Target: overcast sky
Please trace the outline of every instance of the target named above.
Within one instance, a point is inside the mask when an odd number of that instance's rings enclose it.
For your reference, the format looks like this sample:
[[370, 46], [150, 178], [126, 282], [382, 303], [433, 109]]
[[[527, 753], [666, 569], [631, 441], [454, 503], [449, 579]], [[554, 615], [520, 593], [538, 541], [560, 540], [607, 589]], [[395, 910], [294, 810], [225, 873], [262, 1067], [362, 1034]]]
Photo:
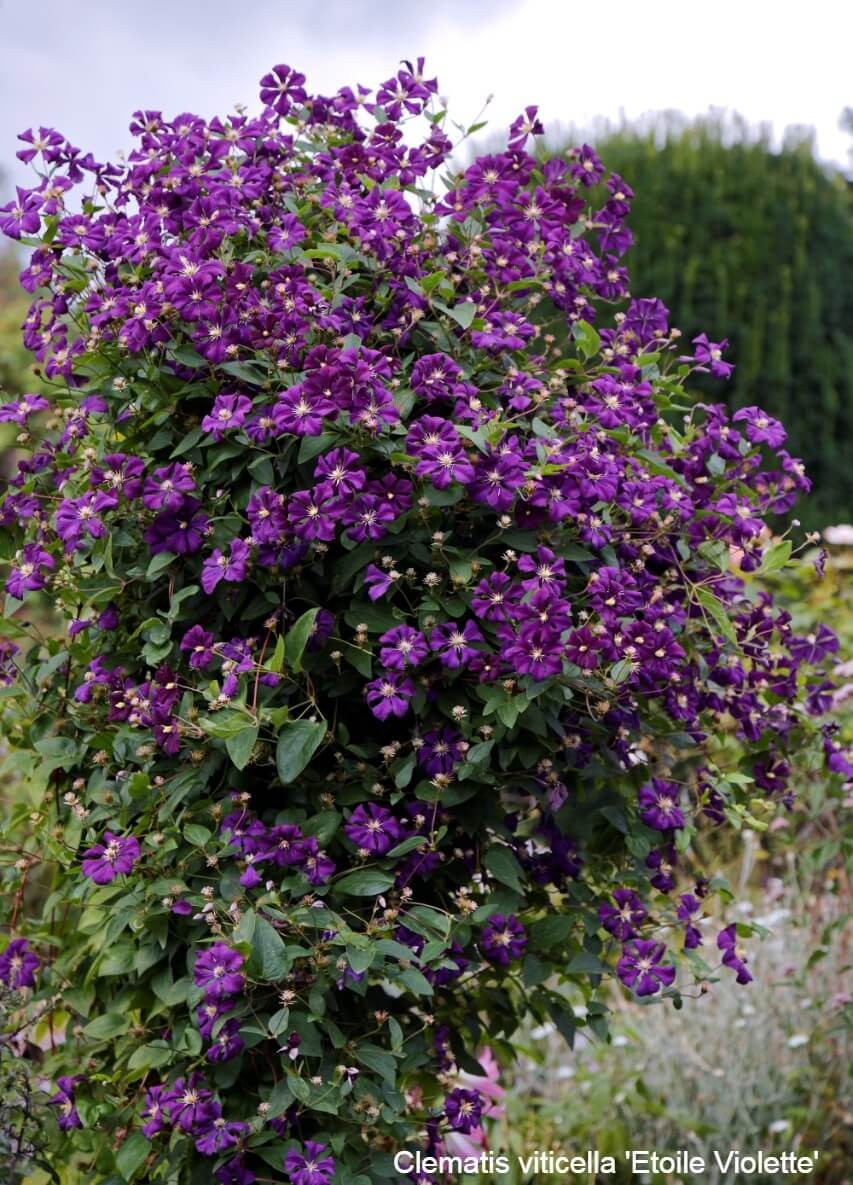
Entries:
[[30, 125], [55, 126], [78, 146], [101, 159], [128, 145], [128, 117], [137, 108], [159, 109], [168, 117], [189, 110], [207, 117], [229, 112], [237, 102], [256, 107], [258, 77], [281, 60], [307, 74], [309, 89], [329, 94], [344, 84], [376, 85], [392, 74], [399, 60], [424, 54], [459, 122], [471, 122], [491, 92], [490, 127], [501, 130], [526, 103], [538, 103], [546, 124], [589, 126], [596, 116], [635, 117], [650, 110], [675, 108], [693, 116], [716, 106], [738, 111], [754, 123], [769, 121], [778, 137], [787, 124], [813, 125], [820, 157], [848, 166], [850, 137], [839, 128], [839, 115], [853, 100], [849, 66], [853, 41], [853, 4], [831, 0], [603, 0], [298, 0], [29, 0], [0, 0], [0, 168], [7, 184], [29, 175], [14, 159], [17, 133]]

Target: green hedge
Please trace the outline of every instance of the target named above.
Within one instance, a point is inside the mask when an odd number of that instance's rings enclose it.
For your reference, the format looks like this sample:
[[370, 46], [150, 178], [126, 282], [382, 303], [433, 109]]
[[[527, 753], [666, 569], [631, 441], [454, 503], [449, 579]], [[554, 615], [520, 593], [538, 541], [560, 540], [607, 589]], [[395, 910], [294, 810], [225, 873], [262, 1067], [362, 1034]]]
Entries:
[[637, 241], [628, 256], [633, 296], [656, 294], [667, 304], [688, 341], [704, 328], [716, 338], [728, 336], [737, 368], [730, 384], [706, 380], [705, 391], [735, 407], [758, 403], [787, 425], [791, 452], [804, 458], [815, 487], [809, 526], [849, 518], [853, 510], [853, 466], [850, 462], [853, 402], [853, 222], [849, 183], [840, 175], [816, 164], [809, 140], [788, 138], [783, 150], [774, 153], [765, 140], [751, 139], [745, 125], [708, 120], [689, 125], [663, 116], [644, 129], [611, 131], [595, 137], [595, 146], [608, 168], [619, 172], [637, 193], [630, 222]]

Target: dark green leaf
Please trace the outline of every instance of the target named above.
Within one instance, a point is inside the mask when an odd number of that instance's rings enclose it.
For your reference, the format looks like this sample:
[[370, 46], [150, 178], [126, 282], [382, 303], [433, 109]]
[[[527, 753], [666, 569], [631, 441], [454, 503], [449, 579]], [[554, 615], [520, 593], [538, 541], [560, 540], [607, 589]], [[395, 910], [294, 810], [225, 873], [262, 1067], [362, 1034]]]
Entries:
[[151, 1142], [139, 1131], [130, 1134], [123, 1142], [116, 1155], [116, 1166], [126, 1181], [130, 1182], [147, 1157], [152, 1147]]
[[328, 727], [324, 721], [313, 722], [304, 720], [285, 722], [279, 735], [276, 752], [276, 765], [279, 778], [283, 784], [288, 784], [295, 780], [304, 770], [323, 741]]
[[248, 966], [249, 974], [268, 982], [278, 982], [287, 974], [290, 964], [283, 939], [266, 919], [258, 914], [252, 939], [252, 949]]
[[484, 862], [486, 868], [497, 880], [518, 892], [524, 892], [524, 886], [521, 876], [521, 869], [515, 856], [507, 846], [494, 846], [489, 848], [485, 855]]
[[348, 873], [339, 880], [334, 882], [334, 889], [339, 892], [355, 896], [375, 896], [385, 892], [394, 885], [394, 876], [381, 870], [364, 868]]
[[302, 614], [288, 632], [285, 641], [285, 654], [287, 663], [298, 673], [302, 670], [301, 661], [307, 644], [311, 635], [319, 609], [314, 608]]
[[255, 725], [244, 728], [228, 737], [225, 742], [225, 746], [232, 763], [241, 771], [248, 763], [258, 737], [259, 727]]

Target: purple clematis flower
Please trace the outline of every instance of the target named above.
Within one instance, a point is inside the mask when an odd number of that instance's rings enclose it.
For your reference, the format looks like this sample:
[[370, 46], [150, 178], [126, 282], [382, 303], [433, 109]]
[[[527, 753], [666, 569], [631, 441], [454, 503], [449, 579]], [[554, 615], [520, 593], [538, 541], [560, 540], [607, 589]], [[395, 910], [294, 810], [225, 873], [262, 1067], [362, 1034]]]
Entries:
[[446, 1097], [444, 1105], [444, 1114], [453, 1130], [467, 1134], [479, 1126], [483, 1111], [484, 1100], [479, 1091], [461, 1088], [457, 1088]]
[[356, 806], [344, 827], [345, 834], [360, 849], [374, 855], [382, 856], [402, 839], [403, 833], [399, 823], [387, 808], [375, 803], [370, 802]]
[[293, 103], [303, 103], [308, 95], [304, 88], [305, 76], [285, 64], [278, 64], [260, 80], [260, 96], [261, 102], [273, 109], [278, 115], [284, 116], [288, 114]]
[[625, 946], [617, 967], [618, 977], [625, 985], [635, 990], [638, 996], [649, 996], [655, 994], [664, 986], [669, 987], [674, 981], [676, 972], [674, 966], [661, 963], [667, 951], [664, 944], [638, 939], [634, 939]]
[[771, 417], [762, 409], [756, 406], [750, 406], [736, 411], [732, 417], [733, 421], [745, 424], [744, 429], [747, 439], [756, 444], [763, 443], [774, 449], [778, 449], [787, 440], [787, 433], [779, 421]]
[[512, 581], [510, 577], [503, 573], [494, 573], [480, 581], [475, 588], [472, 600], [472, 607], [476, 615], [484, 619], [503, 621], [508, 619], [514, 607], [518, 604], [522, 595], [521, 588]]
[[167, 1103], [171, 1100], [168, 1086], [162, 1085], [156, 1085], [149, 1088], [146, 1095], [142, 1118], [148, 1120], [141, 1128], [143, 1133], [149, 1140], [163, 1129], [168, 1121]]
[[638, 802], [641, 808], [641, 818], [648, 826], [660, 831], [669, 831], [685, 827], [685, 817], [679, 805], [680, 791], [677, 783], [653, 777], [651, 782], [643, 786], [638, 793]]
[[194, 1074], [187, 1080], [177, 1079], [165, 1099], [168, 1110], [169, 1120], [175, 1126], [187, 1132], [206, 1128], [219, 1113], [219, 1107], [210, 1091], [201, 1085], [200, 1077]]
[[244, 395], [228, 394], [219, 394], [215, 399], [210, 413], [202, 419], [201, 427], [212, 435], [215, 441], [219, 441], [229, 432], [242, 426], [252, 409], [252, 401]]
[[647, 912], [642, 901], [636, 892], [625, 888], [619, 888], [613, 892], [613, 904], [604, 901], [599, 907], [599, 917], [604, 928], [622, 943], [637, 936], [637, 929], [646, 918]]
[[221, 581], [239, 583], [245, 579], [250, 552], [249, 544], [240, 539], [233, 539], [230, 545], [230, 556], [226, 555], [217, 547], [204, 562], [201, 575], [201, 583], [204, 593], [211, 594]]
[[295, 1149], [288, 1152], [285, 1158], [284, 1169], [292, 1185], [328, 1185], [335, 1173], [335, 1160], [327, 1152], [326, 1146], [308, 1139], [299, 1151]]
[[58, 1107], [58, 1127], [64, 1131], [82, 1127], [82, 1123], [74, 1102], [74, 1094], [77, 1083], [81, 1080], [81, 1076], [62, 1076], [57, 1079], [58, 1092], [47, 1101], [48, 1105]]
[[241, 1121], [228, 1121], [219, 1114], [211, 1123], [209, 1128], [195, 1140], [195, 1147], [202, 1155], [213, 1156], [236, 1146], [239, 1140], [250, 1131], [249, 1125]]
[[33, 394], [25, 394], [18, 400], [0, 406], [0, 423], [8, 422], [15, 423], [21, 426], [26, 426], [29, 416], [46, 409], [50, 406], [48, 400], [42, 396]]
[[63, 499], [56, 513], [55, 519], [56, 533], [64, 543], [66, 553], [70, 555], [86, 537], [94, 539], [101, 538], [107, 533], [107, 528], [101, 516], [104, 511], [115, 508], [118, 503], [116, 496], [98, 492], [85, 494], [80, 497]]
[[[717, 342], [711, 342], [704, 333], [691, 340], [695, 348], [693, 358], [703, 369], [707, 368], [713, 377], [721, 379], [729, 379], [735, 368], [734, 365], [723, 361], [722, 356], [729, 344], [727, 339]], [[737, 412], [732, 419], [737, 420], [742, 413]], [[783, 430], [780, 444], [784, 442], [785, 434]]]
[[477, 654], [474, 644], [485, 641], [479, 628], [474, 622], [468, 621], [461, 626], [455, 623], [447, 623], [436, 627], [430, 634], [429, 643], [432, 650], [437, 652], [443, 666], [452, 669], [457, 669], [468, 664]]
[[189, 665], [192, 669], [203, 670], [213, 661], [215, 655], [214, 646], [215, 641], [214, 635], [199, 625], [194, 625], [182, 638], [180, 644], [180, 650], [189, 654]]
[[47, 575], [55, 569], [56, 562], [53, 556], [37, 544], [27, 544], [16, 558], [5, 585], [6, 592], [11, 596], [22, 601], [28, 592], [44, 588], [47, 582]]
[[401, 625], [380, 635], [380, 661], [387, 670], [402, 671], [407, 665], [416, 666], [427, 658], [430, 652], [422, 633], [409, 626]]
[[416, 691], [414, 683], [409, 679], [391, 672], [385, 673], [365, 686], [365, 694], [370, 711], [380, 720], [387, 720], [390, 716], [401, 717], [407, 713], [410, 702]]
[[685, 924], [685, 934], [684, 943], [685, 949], [694, 949], [703, 943], [702, 934], [692, 920], [693, 916], [701, 909], [701, 902], [692, 894], [681, 894], [676, 917]]
[[674, 872], [677, 859], [677, 854], [673, 847], [655, 849], [648, 854], [645, 860], [645, 866], [654, 873], [650, 878], [650, 884], [664, 894], [671, 892], [676, 883]]
[[364, 489], [367, 479], [358, 454], [345, 448], [337, 448], [319, 458], [315, 470], [315, 480], [329, 484], [336, 495], [346, 497], [352, 496]]
[[229, 947], [224, 942], [216, 942], [207, 950], [199, 954], [194, 965], [194, 981], [196, 985], [205, 988], [206, 997], [212, 1000], [220, 1000], [228, 996], [236, 995], [242, 991], [245, 981], [241, 972], [243, 957], [240, 952]]
[[390, 572], [384, 572], [373, 564], [369, 564], [365, 571], [364, 583], [368, 590], [368, 595], [371, 601], [379, 600], [393, 587], [397, 573], [393, 578]]
[[41, 964], [38, 957], [29, 947], [28, 940], [21, 938], [14, 938], [0, 956], [0, 981], [13, 990], [35, 986], [35, 974]]
[[208, 1061], [215, 1063], [228, 1061], [240, 1054], [244, 1048], [244, 1043], [240, 1036], [240, 1024], [238, 1020], [233, 1018], [226, 1021], [218, 1033], [213, 1039], [211, 1047], [207, 1053]]
[[521, 958], [527, 945], [527, 939], [524, 927], [514, 915], [507, 916], [496, 914], [491, 916], [484, 926], [480, 936], [480, 949], [485, 958], [497, 966], [507, 967], [511, 961], [515, 961]]
[[307, 837], [305, 841], [306, 854], [304, 861], [304, 871], [309, 883], [315, 886], [325, 884], [334, 874], [336, 870], [336, 865], [320, 848], [315, 837]]
[[217, 1185], [253, 1185], [256, 1180], [255, 1174], [246, 1167], [241, 1157], [236, 1157], [217, 1169], [214, 1174]]
[[138, 840], [132, 836], [122, 838], [108, 831], [104, 833], [104, 842], [96, 845], [84, 852], [82, 860], [82, 873], [100, 885], [111, 883], [119, 874], [127, 875], [140, 855], [140, 846]]
[[195, 481], [188, 466], [180, 462], [156, 469], [153, 474], [145, 479], [142, 497], [143, 504], [148, 510], [177, 510], [183, 506], [186, 495], [195, 490]]
[[560, 633], [556, 630], [536, 622], [527, 622], [521, 628], [512, 642], [503, 648], [503, 656], [517, 674], [528, 675], [535, 680], [542, 680], [561, 673], [563, 665], [560, 643]]
[[820, 662], [839, 651], [839, 641], [837, 636], [831, 628], [821, 622], [813, 633], [803, 636], [797, 636], [791, 639], [789, 647], [792, 656], [798, 663], [812, 665]]
[[518, 562], [518, 569], [525, 577], [521, 587], [527, 591], [543, 588], [555, 593], [561, 592], [565, 582], [565, 564], [551, 549], [539, 546], [535, 556], [523, 555]]
[[152, 555], [170, 552], [180, 555], [193, 554], [201, 549], [204, 535], [208, 524], [208, 519], [195, 499], [187, 497], [183, 499], [178, 507], [167, 509], [157, 515], [143, 537], [149, 545]]
[[719, 933], [716, 944], [718, 948], [722, 953], [722, 964], [736, 973], [736, 983], [745, 985], [751, 982], [753, 978], [746, 965], [747, 960], [737, 945], [737, 929], [736, 924], [730, 924]]

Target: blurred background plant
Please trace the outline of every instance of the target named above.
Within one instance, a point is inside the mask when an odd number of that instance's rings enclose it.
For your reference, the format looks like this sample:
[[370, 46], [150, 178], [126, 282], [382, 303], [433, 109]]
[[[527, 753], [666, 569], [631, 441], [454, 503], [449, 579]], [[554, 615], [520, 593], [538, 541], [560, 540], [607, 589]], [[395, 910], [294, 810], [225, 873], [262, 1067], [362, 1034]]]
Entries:
[[[505, 1100], [506, 1114], [490, 1128], [490, 1145], [517, 1153], [536, 1148], [577, 1155], [593, 1148], [616, 1159], [618, 1183], [631, 1181], [622, 1152], [627, 1148], [656, 1149], [662, 1153], [683, 1149], [712, 1161], [713, 1150], [820, 1151], [815, 1184], [838, 1185], [846, 1180], [853, 1157], [853, 1132], [849, 1080], [853, 1013], [850, 989], [851, 936], [837, 895], [801, 892], [774, 879], [766, 886], [750, 919], [769, 930], [750, 962], [756, 980], [746, 989], [711, 991], [700, 1000], [689, 1000], [675, 1016], [668, 1007], [642, 1007], [614, 997], [613, 1038], [611, 1044], [580, 1043], [570, 1052], [545, 1025], [522, 1038], [528, 1053]], [[703, 1180], [715, 1185], [727, 1180], [713, 1166]], [[649, 1176], [648, 1182], [661, 1185], [680, 1178]], [[516, 1173], [497, 1180], [516, 1185], [524, 1180]], [[771, 1175], [761, 1181], [784, 1180]]]

